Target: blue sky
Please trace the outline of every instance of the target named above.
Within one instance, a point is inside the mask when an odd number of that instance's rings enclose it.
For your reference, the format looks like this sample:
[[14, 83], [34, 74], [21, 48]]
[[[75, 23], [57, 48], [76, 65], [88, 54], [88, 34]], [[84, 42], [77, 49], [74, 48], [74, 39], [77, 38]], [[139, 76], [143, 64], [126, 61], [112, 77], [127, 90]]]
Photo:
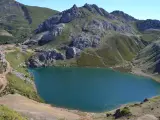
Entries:
[[135, 18], [142, 19], [156, 19], [160, 20], [160, 0], [17, 0], [17, 1], [27, 5], [36, 6], [38, 6], [50, 8], [55, 10], [62, 11], [69, 8], [73, 6], [73, 4], [76, 4], [77, 6], [81, 6], [85, 4], [86, 3], [92, 4], [96, 4], [100, 7], [104, 8], [106, 11], [111, 12], [115, 10], [120, 10], [125, 12], [135, 17]]

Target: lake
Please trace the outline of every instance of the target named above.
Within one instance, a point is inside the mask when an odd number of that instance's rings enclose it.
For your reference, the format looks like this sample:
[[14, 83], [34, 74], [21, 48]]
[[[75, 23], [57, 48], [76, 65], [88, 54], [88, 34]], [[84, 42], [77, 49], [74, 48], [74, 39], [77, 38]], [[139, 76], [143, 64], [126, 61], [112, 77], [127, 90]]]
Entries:
[[109, 69], [97, 68], [64, 68], [58, 67], [56, 68], [50, 67], [46, 68], [41, 68], [29, 70], [33, 73], [35, 79], [35, 83], [39, 94], [46, 102], [55, 106], [64, 108], [73, 109], [90, 112], [101, 112], [114, 109], [120, 106], [120, 105], [132, 102], [138, 102], [142, 101], [146, 98], [149, 98], [155, 96], [160, 95], [160, 85], [159, 83], [148, 78], [136, 76], [135, 75], [117, 72]]

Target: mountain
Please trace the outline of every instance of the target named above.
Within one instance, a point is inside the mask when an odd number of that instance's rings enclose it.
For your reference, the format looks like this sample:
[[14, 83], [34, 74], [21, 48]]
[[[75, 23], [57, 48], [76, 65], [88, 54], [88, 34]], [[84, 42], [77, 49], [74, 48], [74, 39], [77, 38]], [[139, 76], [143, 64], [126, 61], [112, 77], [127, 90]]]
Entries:
[[56, 11], [46, 8], [37, 7], [27, 6], [15, 1], [16, 0], [0, 0], [0, 44], [5, 43], [11, 43], [23, 41], [26, 39], [39, 24], [49, 17], [55, 14], [58, 11]]
[[[67, 65], [101, 67], [105, 67], [126, 66], [137, 54], [141, 50], [146, 46], [156, 40], [160, 37], [160, 31], [159, 24], [160, 26], [160, 21], [156, 20], [139, 20], [121, 11], [114, 11], [110, 13], [94, 4], [93, 5], [87, 4], [81, 7], [77, 7], [76, 5], [69, 9], [61, 12], [54, 11], [46, 8], [33, 7], [24, 5], [13, 0], [1, 0], [0, 4], [1, 6], [0, 12], [1, 18], [1, 28], [0, 33], [1, 39], [1, 43], [9, 43], [11, 42], [16, 43], [23, 42], [23, 44], [35, 50], [35, 55], [31, 57], [28, 64], [32, 67], [41, 66], [52, 65], [56, 65], [60, 64]], [[4, 12], [8, 14], [3, 15]]]
[[[122, 12], [117, 12], [109, 13], [103, 9], [94, 4], [92, 5], [86, 4], [83, 6], [78, 8], [75, 4], [72, 8], [56, 14], [51, 17], [40, 24], [36, 30], [35, 28], [34, 34], [31, 38], [24, 42], [24, 44], [35, 48], [39, 51], [30, 61], [30, 66], [42, 66], [46, 63], [53, 64], [52, 62], [55, 60], [67, 60], [67, 63], [73, 61], [70, 63], [79, 66], [89, 66], [104, 67], [115, 66], [121, 64], [126, 64], [126, 62], [131, 60], [135, 57], [136, 53], [140, 51], [144, 47], [146, 42], [140, 37], [141, 35], [139, 31], [135, 25], [137, 20], [130, 16]], [[61, 57], [58, 55], [61, 54]]]

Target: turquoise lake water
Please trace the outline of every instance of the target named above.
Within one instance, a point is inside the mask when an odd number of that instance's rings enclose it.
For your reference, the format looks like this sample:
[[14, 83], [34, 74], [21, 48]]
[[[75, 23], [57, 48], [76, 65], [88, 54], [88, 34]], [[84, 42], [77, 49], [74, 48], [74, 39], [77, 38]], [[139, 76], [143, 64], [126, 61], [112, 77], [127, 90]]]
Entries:
[[39, 94], [46, 102], [55, 106], [84, 111], [91, 112], [102, 112], [107, 110], [111, 110], [115, 108], [120, 106], [120, 105], [132, 102], [138, 102], [142, 101], [146, 98], [149, 98], [155, 96], [160, 95], [160, 84], [148, 78], [136, 76], [134, 75], [117, 72], [108, 69], [94, 68], [55, 68], [49, 67], [47, 68], [32, 69], [31, 71], [34, 75], [36, 87]]

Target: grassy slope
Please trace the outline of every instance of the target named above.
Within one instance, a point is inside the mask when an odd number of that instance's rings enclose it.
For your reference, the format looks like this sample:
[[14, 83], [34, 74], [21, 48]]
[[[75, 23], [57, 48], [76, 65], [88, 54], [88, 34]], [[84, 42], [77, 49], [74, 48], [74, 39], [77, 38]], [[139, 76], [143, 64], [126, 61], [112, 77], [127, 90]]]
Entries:
[[134, 62], [136, 66], [141, 68], [143, 71], [152, 73], [159, 72], [160, 72], [159, 66], [160, 60], [159, 62], [160, 54], [160, 48], [159, 50], [160, 46], [160, 42], [158, 41], [156, 41], [152, 43], [146, 47], [139, 53]]
[[[8, 85], [4, 92], [1, 95], [1, 96], [5, 94], [9, 94], [9, 93], [13, 94], [14, 93], [18, 93], [31, 99], [38, 101], [42, 101], [37, 94], [32, 84], [29, 83], [24, 81], [25, 80], [22, 80], [16, 76], [11, 73], [10, 73], [5, 77], [7, 77], [8, 83]], [[32, 78], [27, 69], [25, 65], [25, 61], [27, 61], [27, 60], [32, 54], [32, 52], [28, 50], [27, 52], [21, 52], [18, 48], [14, 48], [15, 50], [15, 51], [7, 53], [6, 56], [7, 61], [9, 62], [11, 67], [18, 72], [23, 74], [27, 77], [31, 79], [32, 79]]]
[[144, 39], [146, 41], [150, 42], [158, 40], [160, 37], [160, 31], [155, 31], [157, 30], [153, 31], [155, 30], [151, 31], [146, 31], [142, 33], [142, 39]]
[[29, 11], [30, 16], [31, 14], [32, 20], [33, 20], [31, 26], [33, 31], [34, 30], [35, 30], [39, 24], [43, 22], [45, 20], [52, 16], [56, 13], [59, 12], [51, 9], [45, 8], [44, 8], [33, 6], [26, 6]]
[[[115, 35], [107, 39], [106, 44], [107, 42], [106, 47], [104, 47], [105, 45], [101, 48], [97, 50], [91, 50], [88, 52], [83, 52], [81, 56], [77, 61], [78, 66], [88, 66], [103, 67], [107, 67], [117, 65], [123, 63], [125, 61], [130, 61], [134, 58], [138, 51], [144, 47], [142, 43], [140, 46], [140, 42], [138, 46], [137, 43], [134, 41], [138, 38], [132, 37], [130, 37], [122, 35]], [[107, 43], [108, 45], [109, 47], [107, 47]]]
[[[0, 44], [16, 42], [21, 42], [27, 39], [28, 35], [29, 37], [30, 35], [35, 28], [46, 19], [48, 18], [57, 12], [57, 11], [52, 10], [50, 9], [38, 7], [26, 6], [32, 19], [32, 24], [29, 25], [28, 21], [27, 21], [23, 15], [23, 14], [22, 10], [17, 7], [16, 8], [16, 4], [15, 6], [10, 6], [10, 9], [5, 9], [5, 13], [4, 15], [4, 11], [0, 11], [0, 15], [1, 21], [0, 28], [5, 30], [9, 32], [9, 33], [13, 35], [13, 37], [4, 36], [0, 36]], [[2, 6], [8, 5], [8, 1], [4, 1], [6, 2], [0, 3], [0, 8]], [[16, 15], [16, 17], [13, 17], [13, 15]]]
[[8, 85], [5, 90], [4, 93], [5, 94], [12, 94], [17, 93], [24, 96], [36, 101], [42, 102], [42, 101], [37, 94], [32, 84], [28, 83], [23, 80], [22, 80], [14, 75], [10, 73], [7, 75]]
[[19, 49], [15, 49], [15, 51], [7, 53], [6, 56], [7, 61], [8, 61], [13, 69], [19, 72], [26, 74], [27, 70], [26, 66], [25, 68], [25, 63], [28, 59], [33, 53], [30, 51], [25, 52], [21, 52]]
[[27, 120], [27, 119], [23, 117], [18, 113], [2, 105], [0, 105], [0, 120]]

